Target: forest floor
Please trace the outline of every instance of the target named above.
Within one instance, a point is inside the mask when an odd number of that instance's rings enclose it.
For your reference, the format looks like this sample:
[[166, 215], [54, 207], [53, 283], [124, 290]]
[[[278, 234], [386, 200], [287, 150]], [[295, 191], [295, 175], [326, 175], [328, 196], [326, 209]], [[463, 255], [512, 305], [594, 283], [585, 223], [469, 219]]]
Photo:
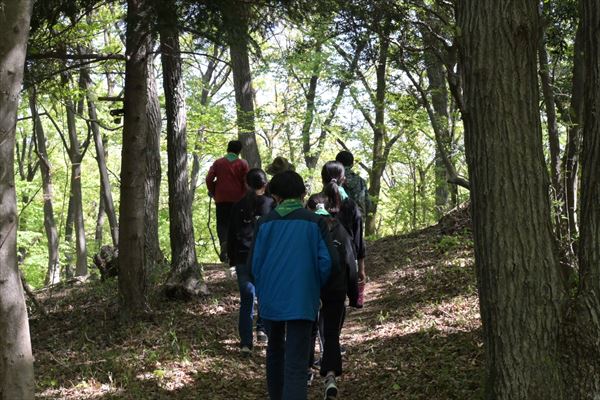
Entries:
[[[151, 297], [152, 314], [147, 320], [124, 324], [117, 317], [117, 289], [115, 281], [95, 282], [40, 291], [36, 294], [48, 313], [45, 317], [32, 308], [31, 328], [36, 370], [38, 399], [266, 399], [265, 345], [257, 345], [251, 358], [242, 358], [237, 345], [237, 317], [238, 297], [236, 279], [227, 276], [223, 265], [205, 265], [205, 275], [212, 296], [188, 302], [167, 302], [156, 288]], [[469, 399], [480, 395], [483, 355], [470, 232], [459, 221], [442, 224], [403, 236], [389, 237], [370, 243], [367, 264], [369, 280], [366, 288], [365, 307], [359, 310], [350, 309], [342, 334], [342, 343], [348, 349], [344, 359], [345, 374], [339, 379], [340, 399]], [[320, 380], [315, 380], [309, 389], [309, 399], [321, 399], [323, 387]]]

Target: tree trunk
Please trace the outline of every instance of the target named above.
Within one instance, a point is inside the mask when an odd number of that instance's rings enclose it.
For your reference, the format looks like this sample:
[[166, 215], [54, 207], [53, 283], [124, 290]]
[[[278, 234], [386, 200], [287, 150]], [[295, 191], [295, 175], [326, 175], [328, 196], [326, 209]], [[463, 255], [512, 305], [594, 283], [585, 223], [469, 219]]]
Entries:
[[567, 141], [564, 158], [562, 163], [563, 167], [562, 173], [566, 205], [566, 213], [563, 218], [567, 218], [568, 223], [569, 240], [574, 241], [578, 233], [577, 209], [578, 201], [577, 197], [578, 189], [578, 184], [579, 156], [581, 144], [581, 132], [584, 101], [584, 89], [585, 69], [583, 57], [583, 36], [581, 22], [577, 30], [574, 47], [573, 72], [571, 95], [571, 103], [566, 117], [568, 126], [567, 133]]
[[119, 222], [119, 289], [121, 312], [121, 318], [125, 319], [147, 311], [147, 285], [144, 248], [145, 238], [145, 198], [146, 164], [139, 161], [145, 159], [146, 153], [148, 82], [148, 51], [151, 40], [150, 29], [150, 21], [145, 19], [151, 11], [148, 0], [127, 0], [126, 57], [124, 98], [124, 123], [122, 147], [121, 184]]
[[242, 155], [248, 161], [250, 168], [261, 168], [261, 160], [256, 139], [254, 101], [254, 89], [253, 89], [248, 47], [249, 43], [248, 20], [250, 16], [250, 6], [244, 1], [233, 1], [229, 10], [228, 8], [230, 31], [229, 46], [237, 110], [238, 137], [243, 143]]
[[67, 210], [67, 215], [66, 219], [64, 236], [65, 242], [69, 245], [69, 249], [66, 253], [65, 257], [66, 261], [64, 274], [65, 278], [69, 279], [73, 277], [73, 261], [72, 244], [73, 238], [74, 216], [74, 206], [73, 197], [70, 193], [69, 200]]
[[199, 294], [203, 285], [199, 266], [196, 259], [195, 245], [190, 194], [188, 182], [187, 157], [186, 114], [180, 52], [177, 10], [174, 2], [168, 2], [162, 1], [159, 13], [161, 60], [163, 68], [163, 86], [165, 95], [167, 122], [167, 142], [170, 234], [171, 256], [171, 271], [166, 285], [167, 295], [174, 297], [188, 297]]
[[19, 399], [26, 400], [34, 400], [34, 382], [33, 363], [27, 311], [17, 264], [16, 249], [17, 217], [17, 209], [14, 176], [14, 156], [17, 112], [22, 81], [32, 7], [32, 2], [27, 0], [4, 1], [0, 16], [0, 100], [0, 399], [5, 400]]
[[600, 209], [597, 202], [600, 197], [600, 118], [598, 114], [600, 107], [600, 93], [597, 89], [600, 85], [600, 34], [598, 28], [600, 24], [600, 4], [595, 0], [583, 0], [581, 4], [585, 61], [585, 73], [583, 141], [581, 160], [582, 173], [581, 180], [581, 220], [586, 222], [580, 225], [579, 259], [580, 285], [574, 309], [575, 325], [572, 334], [573, 341], [565, 358], [572, 363], [564, 369], [572, 374], [572, 381], [567, 383], [574, 393], [571, 398], [592, 400], [600, 398], [600, 303], [599, 299], [600, 291]]
[[[75, 107], [73, 101], [68, 94], [65, 98], [69, 146], [69, 156], [71, 163], [71, 193], [73, 201], [73, 213], [75, 228], [76, 254], [76, 261], [75, 276], [83, 276], [87, 275], [87, 253], [84, 222], [82, 193], [81, 188], [81, 168], [82, 154], [80, 150], [80, 145], [77, 133]], [[70, 79], [67, 72], [61, 73], [61, 81], [64, 87], [68, 87]]]
[[[146, 116], [147, 120], [146, 137], [147, 142], [145, 155], [146, 165], [146, 173], [144, 189], [145, 191], [145, 217], [145, 264], [147, 271], [154, 271], [164, 258], [160, 248], [158, 218], [161, 177], [162, 170], [161, 167], [160, 149], [161, 139], [161, 114], [155, 78], [155, 69], [151, 60], [148, 60], [147, 65], [148, 70], [147, 89], [147, 103]], [[152, 51], [154, 46], [152, 43], [148, 48]]]
[[376, 67], [376, 86], [375, 101], [373, 105], [375, 109], [375, 119], [373, 131], [373, 162], [370, 174], [370, 185], [368, 191], [373, 201], [366, 219], [366, 235], [371, 235], [375, 234], [376, 228], [376, 219], [380, 193], [381, 189], [381, 180], [387, 161], [385, 154], [385, 140], [386, 136], [385, 115], [385, 110], [386, 104], [385, 97], [386, 93], [387, 65], [389, 49], [389, 29], [390, 21], [386, 20], [383, 24], [383, 32], [378, 35], [379, 43], [379, 52]]
[[57, 284], [60, 280], [59, 256], [58, 241], [58, 233], [54, 217], [53, 205], [52, 201], [53, 195], [53, 187], [51, 175], [51, 167], [47, 152], [46, 143], [46, 139], [41, 119], [37, 110], [37, 94], [35, 86], [31, 86], [28, 91], [29, 99], [29, 104], [33, 122], [35, 138], [37, 146], [37, 153], [40, 160], [42, 179], [44, 202], [44, 226], [48, 243], [48, 268], [45, 280], [46, 285]]
[[426, 29], [422, 29], [423, 42], [425, 46], [424, 58], [426, 67], [427, 78], [429, 83], [429, 91], [431, 98], [431, 103], [437, 123], [441, 130], [439, 137], [440, 140], [436, 140], [436, 146], [434, 167], [435, 179], [435, 204], [436, 218], [439, 219], [447, 211], [449, 202], [449, 193], [448, 174], [442, 153], [451, 154], [451, 149], [452, 141], [450, 135], [449, 124], [448, 101], [448, 91], [446, 85], [446, 76], [444, 66], [440, 58], [436, 55], [435, 50], [438, 47], [436, 38]]
[[87, 99], [88, 111], [96, 152], [96, 158], [99, 170], [101, 182], [101, 196], [105, 212], [108, 218], [110, 227], [112, 241], [114, 247], [118, 248], [119, 237], [118, 234], [118, 221], [115, 210], [112, 194], [112, 190], [109, 178], [106, 160], [106, 153], [100, 130], [96, 108], [91, 92], [90, 79], [88, 71], [84, 69], [82, 72], [83, 90], [86, 94]]
[[561, 286], [560, 271], [552, 229], [548, 191], [548, 173], [544, 161], [541, 128], [539, 116], [536, 55], [539, 42], [538, 0], [515, 2], [492, 0], [466, 0], [459, 3], [458, 16], [461, 39], [461, 56], [464, 85], [464, 115], [466, 152], [471, 186], [471, 200], [475, 247], [475, 256], [486, 359], [485, 399], [563, 399], [557, 348], [564, 292]]
[[104, 207], [104, 202], [102, 198], [102, 188], [100, 188], [98, 207], [98, 211], [96, 223], [95, 237], [96, 247], [99, 251], [103, 243], [103, 228], [106, 214]]

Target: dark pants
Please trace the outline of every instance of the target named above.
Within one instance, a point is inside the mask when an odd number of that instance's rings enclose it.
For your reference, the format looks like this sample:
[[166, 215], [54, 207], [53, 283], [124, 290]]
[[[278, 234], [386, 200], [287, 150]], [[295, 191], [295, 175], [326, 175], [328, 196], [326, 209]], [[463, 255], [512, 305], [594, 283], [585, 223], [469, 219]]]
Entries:
[[274, 321], [264, 319], [264, 324], [268, 335], [267, 358], [266, 362], [268, 391], [270, 400], [307, 400], [307, 367], [309, 353], [311, 330], [314, 322], [306, 320]]
[[226, 202], [222, 202], [220, 203], [216, 203], [216, 219], [217, 235], [219, 240], [220, 246], [220, 250], [221, 260], [224, 261], [223, 258], [227, 252], [226, 242], [227, 242], [229, 223], [230, 223], [231, 211], [234, 203]]
[[[240, 293], [240, 307], [238, 325], [241, 347], [246, 346], [252, 349], [253, 343], [253, 332], [252, 328], [253, 324], [255, 293], [255, 287], [250, 277], [249, 265], [237, 265], [236, 270], [237, 280]], [[257, 324], [257, 331], [264, 330], [261, 318], [258, 315]]]
[[319, 334], [322, 348], [322, 354], [320, 366], [320, 375], [325, 377], [328, 371], [334, 371], [336, 376], [342, 375], [342, 359], [340, 345], [340, 334], [345, 316], [345, 308], [344, 301], [338, 302], [324, 302], [319, 314], [318, 325], [315, 323], [313, 328], [311, 340], [311, 348], [309, 356], [309, 367], [313, 365], [315, 344], [317, 333]]

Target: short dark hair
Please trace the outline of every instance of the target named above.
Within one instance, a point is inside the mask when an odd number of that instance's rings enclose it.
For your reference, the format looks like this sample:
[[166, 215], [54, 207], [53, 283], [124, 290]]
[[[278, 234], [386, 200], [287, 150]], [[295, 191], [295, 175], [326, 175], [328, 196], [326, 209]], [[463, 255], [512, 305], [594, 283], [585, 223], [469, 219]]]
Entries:
[[294, 171], [288, 170], [275, 175], [271, 180], [268, 187], [271, 194], [281, 197], [283, 199], [293, 199], [302, 197], [306, 192], [306, 188], [302, 177]]
[[254, 169], [250, 169], [246, 175], [246, 182], [248, 186], [253, 190], [258, 190], [263, 188], [268, 182], [267, 177], [265, 173], [262, 169], [256, 168], [252, 168]]
[[227, 152], [238, 154], [241, 152], [242, 148], [242, 142], [238, 140], [233, 140], [229, 142], [227, 148]]
[[339, 152], [336, 157], [335, 160], [339, 162], [345, 167], [352, 167], [354, 163], [354, 158], [352, 153], [344, 150]]

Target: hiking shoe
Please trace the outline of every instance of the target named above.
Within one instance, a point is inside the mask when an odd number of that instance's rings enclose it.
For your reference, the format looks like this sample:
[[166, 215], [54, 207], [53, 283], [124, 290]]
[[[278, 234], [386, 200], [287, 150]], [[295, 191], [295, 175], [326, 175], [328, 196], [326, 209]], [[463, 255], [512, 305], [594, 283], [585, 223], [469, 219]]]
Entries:
[[267, 334], [263, 331], [262, 330], [258, 330], [256, 333], [256, 339], [258, 343], [262, 343], [263, 344], [268, 342], [268, 338]]
[[325, 391], [324, 400], [337, 399], [338, 389], [336, 382], [335, 376], [331, 375], [328, 375], [325, 379]]
[[340, 345], [340, 353], [342, 356], [346, 355], [347, 351], [346, 347], [342, 345]]
[[247, 346], [242, 346], [240, 351], [241, 351], [242, 356], [248, 357], [249, 356], [252, 354], [252, 349], [251, 349]]

